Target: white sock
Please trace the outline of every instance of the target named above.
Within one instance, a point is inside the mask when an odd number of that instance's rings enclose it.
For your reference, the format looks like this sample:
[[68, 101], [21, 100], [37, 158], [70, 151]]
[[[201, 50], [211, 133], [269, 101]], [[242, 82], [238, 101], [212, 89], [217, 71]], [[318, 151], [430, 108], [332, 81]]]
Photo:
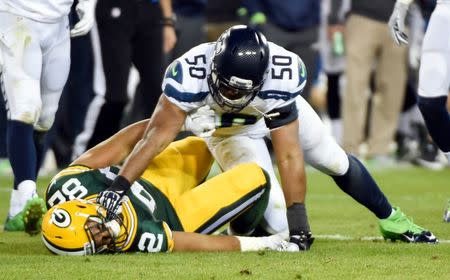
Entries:
[[444, 153], [447, 158], [448, 164], [450, 167], [450, 152], [446, 152], [448, 153]]
[[36, 183], [33, 181], [29, 180], [25, 180], [18, 184], [17, 190], [13, 189], [11, 193], [10, 204], [9, 217], [13, 217], [22, 211], [25, 206], [25, 205], [28, 200], [37, 196], [36, 187]]

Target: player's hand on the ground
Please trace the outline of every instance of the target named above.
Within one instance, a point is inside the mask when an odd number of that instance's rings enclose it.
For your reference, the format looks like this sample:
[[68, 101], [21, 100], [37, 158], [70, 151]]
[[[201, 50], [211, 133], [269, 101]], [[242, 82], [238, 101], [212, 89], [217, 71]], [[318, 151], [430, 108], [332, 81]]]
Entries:
[[280, 251], [287, 251], [288, 246], [289, 244], [281, 235], [277, 234], [268, 236], [264, 237], [260, 237], [263, 238], [266, 244], [266, 248], [267, 250]]
[[288, 245], [285, 251], [292, 252], [305, 251], [309, 250], [312, 245], [314, 241], [314, 239], [312, 236], [311, 232], [302, 232], [298, 235], [291, 235], [289, 240]]
[[79, 17], [79, 21], [75, 24], [74, 28], [70, 31], [71, 37], [75, 37], [84, 35], [88, 33], [94, 25], [95, 17], [95, 10], [96, 0], [79, 0], [79, 1], [75, 9]]
[[121, 212], [121, 208], [122, 200], [124, 196], [125, 191], [116, 191], [106, 190], [104, 191], [99, 193], [96, 202], [104, 207], [107, 211], [107, 219], [110, 220], [114, 218], [116, 216]]
[[215, 117], [215, 113], [208, 105], [204, 105], [206, 106], [201, 107], [193, 113], [187, 116], [185, 125], [186, 129], [192, 131], [196, 135], [200, 137], [211, 137], [214, 132], [216, 128]]
[[408, 44], [408, 37], [405, 32], [405, 20], [408, 10], [409, 5], [401, 1], [397, 1], [388, 23], [390, 31], [391, 31], [391, 35], [395, 42], [399, 45], [406, 44], [404, 45]]

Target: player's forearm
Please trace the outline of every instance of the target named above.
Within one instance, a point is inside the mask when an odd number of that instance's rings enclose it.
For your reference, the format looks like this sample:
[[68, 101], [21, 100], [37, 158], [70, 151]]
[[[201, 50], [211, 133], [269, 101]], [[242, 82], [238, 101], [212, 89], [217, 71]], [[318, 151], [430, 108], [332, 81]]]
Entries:
[[282, 250], [285, 243], [281, 236], [274, 235], [263, 237], [220, 236], [216, 235], [207, 235], [195, 233], [179, 232], [174, 231], [173, 234], [174, 245], [173, 252], [190, 251], [214, 252], [223, 251], [240, 251], [245, 252], [265, 250]]
[[172, 103], [163, 95], [162, 95], [149, 122], [143, 137], [136, 145], [120, 171], [119, 174], [131, 183], [135, 181], [144, 171], [153, 158], [159, 154], [164, 149], [173, 141], [184, 123], [186, 118], [186, 113]]
[[306, 191], [306, 177], [302, 155], [297, 155], [293, 154], [295, 155], [288, 156], [282, 159], [277, 160], [277, 164], [280, 175], [281, 181], [286, 202], [286, 205], [289, 206], [293, 203], [302, 203], [305, 201]]
[[293, 202], [303, 203], [306, 195], [306, 177], [304, 167], [303, 153], [299, 137], [299, 123], [297, 119], [290, 123], [271, 131], [272, 141], [282, 185], [287, 206], [290, 206]]
[[161, 9], [162, 11], [163, 17], [169, 19], [173, 17], [172, 2], [171, 0], [160, 0]]
[[187, 251], [240, 251], [241, 248], [239, 240], [233, 236], [216, 236], [199, 234], [195, 233], [179, 232], [173, 232], [174, 247], [173, 250], [174, 252]]
[[71, 165], [75, 165], [78, 164], [88, 166], [92, 168], [101, 168], [121, 163], [130, 153], [136, 144], [142, 137], [148, 122], [148, 119], [133, 124], [126, 127], [108, 139], [100, 143], [87, 151], [77, 158]]
[[145, 170], [153, 158], [165, 149], [175, 138], [178, 131], [174, 131], [170, 132], [162, 128], [158, 127], [149, 127], [144, 138], [139, 141], [126, 161], [121, 170], [119, 174], [123, 176], [131, 183], [138, 179]]

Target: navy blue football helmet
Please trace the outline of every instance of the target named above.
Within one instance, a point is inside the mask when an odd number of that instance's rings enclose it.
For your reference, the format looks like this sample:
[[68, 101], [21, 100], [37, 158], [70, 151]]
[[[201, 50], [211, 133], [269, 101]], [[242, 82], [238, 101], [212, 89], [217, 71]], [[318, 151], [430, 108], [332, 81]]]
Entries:
[[267, 41], [264, 35], [260, 32], [244, 25], [238, 25], [230, 28], [223, 33], [216, 42], [215, 52], [211, 66], [211, 72], [208, 76], [208, 83], [211, 94], [217, 104], [227, 111], [234, 112], [238, 112], [248, 105], [255, 97], [260, 90], [266, 77], [269, 59], [269, 49]]

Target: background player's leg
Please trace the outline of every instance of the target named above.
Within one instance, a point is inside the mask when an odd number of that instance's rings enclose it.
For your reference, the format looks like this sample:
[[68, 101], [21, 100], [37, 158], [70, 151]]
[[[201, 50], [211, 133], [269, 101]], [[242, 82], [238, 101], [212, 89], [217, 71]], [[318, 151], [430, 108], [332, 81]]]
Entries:
[[450, 83], [450, 35], [449, 31], [450, 25], [450, 4], [438, 4], [433, 13], [424, 39], [419, 76], [419, 93], [418, 104], [424, 118], [427, 127], [433, 139], [440, 149], [446, 153], [450, 153], [450, 116], [446, 107], [448, 91]]
[[68, 18], [57, 25], [52, 26], [54, 32], [49, 32], [48, 28], [42, 31], [46, 37], [45, 39], [48, 43], [44, 47], [42, 62], [41, 87], [42, 110], [38, 121], [35, 125], [34, 140], [37, 156], [37, 172], [38, 172], [44, 157], [46, 150], [47, 140], [46, 142], [47, 133], [53, 125], [60, 98], [70, 70], [70, 39], [68, 29]]
[[8, 110], [7, 133], [7, 149], [14, 175], [14, 189], [11, 195], [9, 215], [4, 230], [24, 230], [23, 220], [21, 213], [27, 201], [36, 195], [36, 152], [33, 140], [33, 126], [39, 116], [41, 108], [40, 91], [40, 85], [39, 81], [41, 73], [42, 55], [39, 44], [39, 38], [31, 26], [36, 23], [27, 19], [3, 12], [0, 15], [0, 27], [5, 30], [0, 47], [5, 66], [2, 76], [4, 85], [6, 104]]

